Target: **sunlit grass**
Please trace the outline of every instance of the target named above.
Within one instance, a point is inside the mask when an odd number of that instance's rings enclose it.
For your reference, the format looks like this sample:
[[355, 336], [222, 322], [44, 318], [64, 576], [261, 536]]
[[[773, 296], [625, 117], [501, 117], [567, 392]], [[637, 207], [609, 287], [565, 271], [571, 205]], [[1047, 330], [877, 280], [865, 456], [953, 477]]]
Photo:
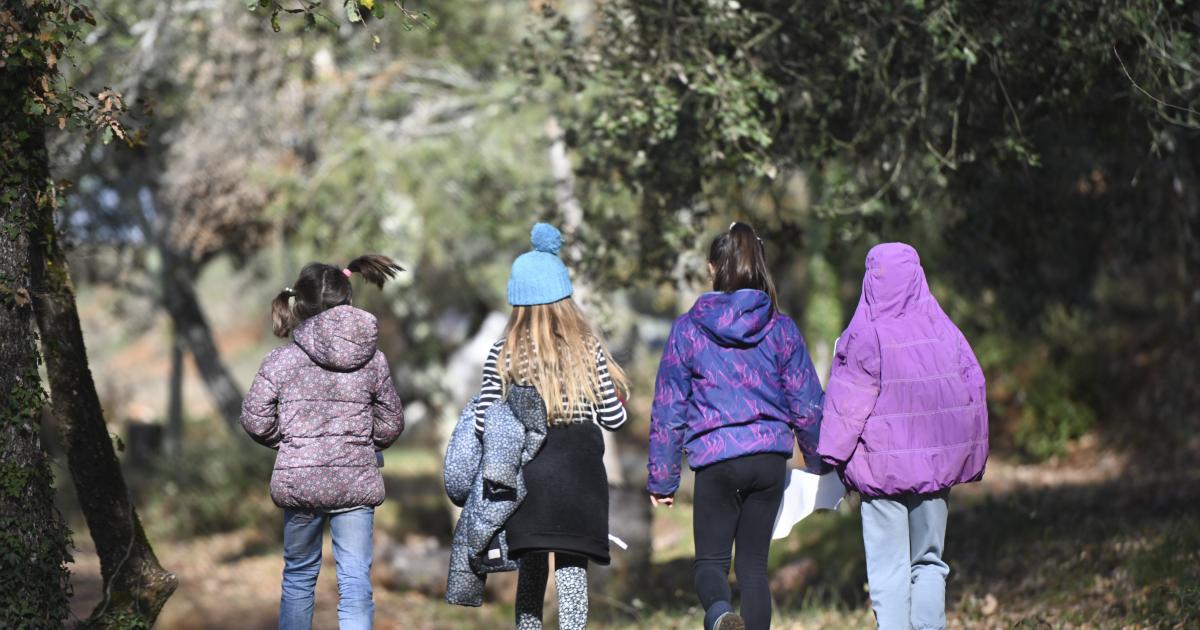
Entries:
[[384, 451], [384, 466], [382, 472], [385, 478], [402, 477], [408, 478], [426, 476], [435, 476], [439, 478], [439, 484], [442, 473], [443, 458], [436, 448], [404, 445], [396, 445]]
[[690, 558], [694, 555], [693, 517], [693, 507], [690, 502], [681, 501], [671, 508], [658, 508], [653, 511], [654, 548], [652, 554], [652, 563], [662, 563], [681, 558]]

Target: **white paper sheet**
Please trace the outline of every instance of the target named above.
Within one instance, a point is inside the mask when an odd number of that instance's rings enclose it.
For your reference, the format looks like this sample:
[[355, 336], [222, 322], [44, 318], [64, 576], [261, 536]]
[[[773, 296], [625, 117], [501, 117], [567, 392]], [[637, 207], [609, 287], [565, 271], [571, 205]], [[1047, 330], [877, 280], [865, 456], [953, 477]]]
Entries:
[[783, 498], [775, 520], [772, 539], [786, 538], [795, 524], [817, 510], [836, 510], [845, 495], [845, 489], [837, 474], [834, 471], [821, 476], [798, 469], [793, 469], [789, 471]]

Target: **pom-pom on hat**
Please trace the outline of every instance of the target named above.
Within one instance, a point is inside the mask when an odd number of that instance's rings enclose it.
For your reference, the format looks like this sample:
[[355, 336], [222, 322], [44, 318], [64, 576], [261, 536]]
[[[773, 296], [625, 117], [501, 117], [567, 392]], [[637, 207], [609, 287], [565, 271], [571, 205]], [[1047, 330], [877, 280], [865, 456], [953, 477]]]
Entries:
[[571, 296], [573, 292], [568, 270], [559, 257], [558, 253], [563, 243], [563, 237], [558, 229], [548, 223], [538, 223], [533, 226], [530, 234], [533, 250], [518, 257], [513, 263], [508, 284], [508, 300], [511, 306], [523, 306], [553, 303]]

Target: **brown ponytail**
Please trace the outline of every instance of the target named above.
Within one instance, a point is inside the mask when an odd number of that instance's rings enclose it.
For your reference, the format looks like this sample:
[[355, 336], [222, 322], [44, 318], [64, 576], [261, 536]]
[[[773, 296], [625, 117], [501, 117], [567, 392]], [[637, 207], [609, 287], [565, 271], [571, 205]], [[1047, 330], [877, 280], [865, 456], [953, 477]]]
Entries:
[[278, 337], [287, 337], [298, 323], [297, 319], [292, 310], [290, 304], [290, 298], [296, 294], [291, 288], [285, 288], [274, 298], [271, 304], [271, 312], [273, 332]]
[[[403, 268], [387, 256], [371, 254], [357, 257], [344, 268], [321, 263], [310, 263], [304, 267], [292, 287], [283, 289], [273, 300], [271, 308], [273, 331], [276, 336], [287, 337], [304, 320], [335, 306], [352, 304], [352, 286], [349, 273], [358, 272], [369, 282], [381, 288], [386, 280], [393, 278]], [[294, 304], [289, 301], [294, 297]]]
[[774, 308], [778, 311], [778, 301], [775, 287], [766, 263], [763, 243], [749, 224], [734, 221], [727, 232], [714, 239], [709, 251], [709, 263], [714, 267], [713, 284], [714, 290], [728, 293], [742, 289], [753, 289], [763, 291], [769, 295]]
[[392, 279], [398, 271], [405, 271], [402, 267], [389, 257], [375, 254], [369, 254], [355, 258], [345, 267], [352, 272], [360, 273], [366, 281], [376, 285], [377, 287], [382, 288], [385, 281]]

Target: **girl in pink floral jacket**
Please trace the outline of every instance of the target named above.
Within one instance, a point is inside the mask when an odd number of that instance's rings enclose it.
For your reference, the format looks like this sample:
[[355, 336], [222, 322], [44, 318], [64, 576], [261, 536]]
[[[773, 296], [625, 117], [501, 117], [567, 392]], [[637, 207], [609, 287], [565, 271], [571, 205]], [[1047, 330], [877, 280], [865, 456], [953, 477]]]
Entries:
[[352, 291], [350, 278], [355, 271], [379, 287], [401, 268], [386, 256], [360, 256], [344, 268], [317, 263], [306, 265], [293, 287], [283, 289], [272, 304], [273, 332], [282, 338], [291, 335], [293, 342], [275, 349], [265, 359], [243, 403], [241, 423], [252, 439], [278, 451], [271, 483], [271, 499], [284, 510], [284, 566], [279, 628], [287, 630], [311, 628], [315, 585], [320, 567], [323, 530], [327, 521], [332, 531], [340, 597], [338, 611], [340, 628], [371, 628], [373, 611], [371, 583], [373, 509], [385, 499], [376, 453], [394, 443], [404, 427], [402, 406], [392, 382], [387, 360], [377, 348], [378, 329], [374, 316], [351, 305]]

